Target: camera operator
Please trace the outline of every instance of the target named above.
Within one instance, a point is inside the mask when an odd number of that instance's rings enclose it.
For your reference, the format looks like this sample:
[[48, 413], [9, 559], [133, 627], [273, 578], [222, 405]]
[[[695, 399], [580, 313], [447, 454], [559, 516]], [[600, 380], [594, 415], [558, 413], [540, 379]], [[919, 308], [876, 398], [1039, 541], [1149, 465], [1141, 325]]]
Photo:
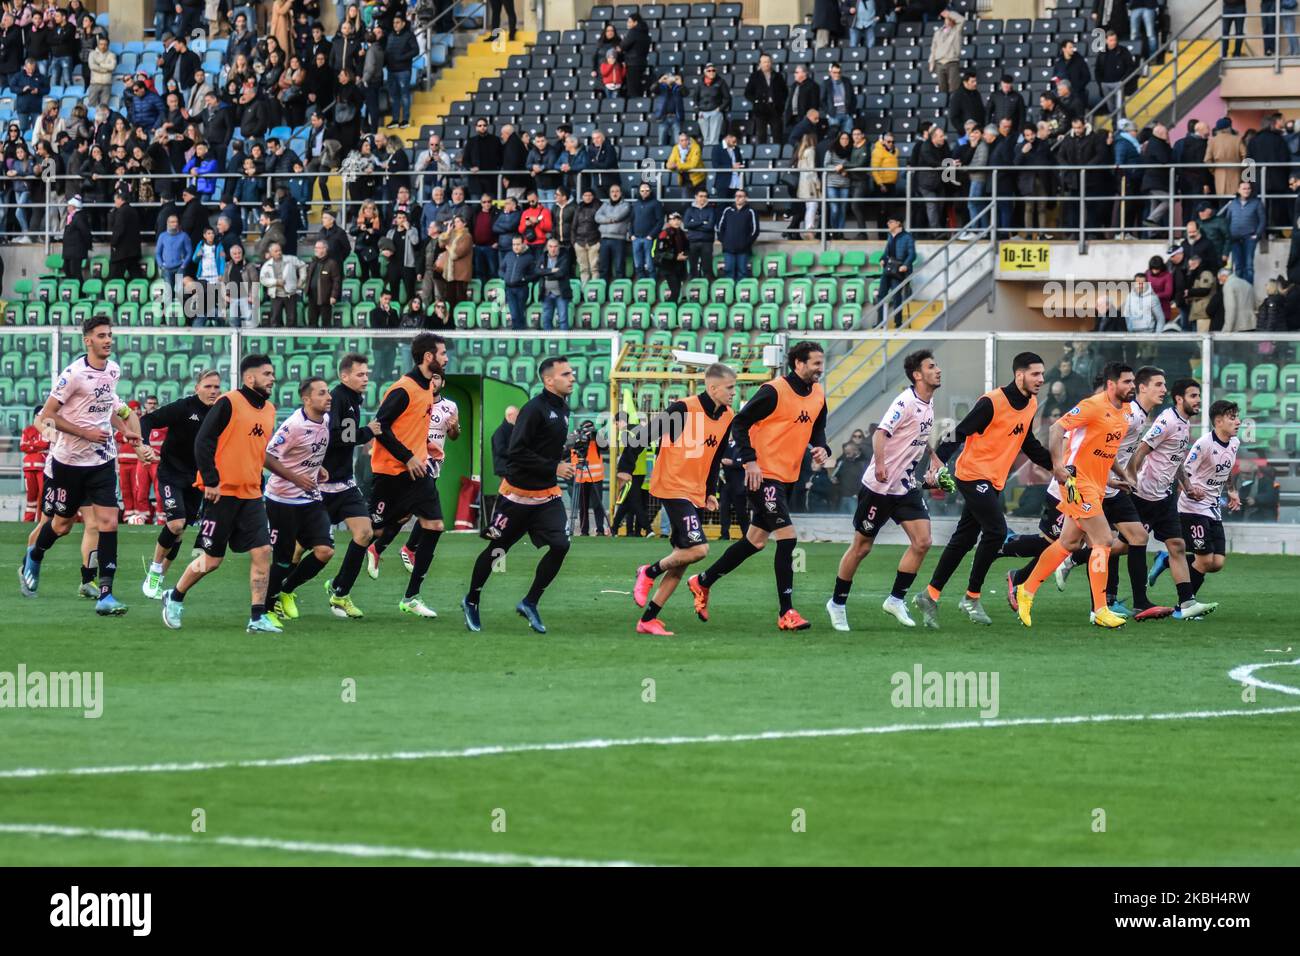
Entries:
[[593, 511], [595, 516], [595, 533], [599, 536], [607, 536], [602, 490], [605, 475], [600, 446], [596, 439], [596, 427], [592, 420], [584, 420], [573, 433], [568, 449], [569, 459], [575, 469], [574, 510], [578, 519], [578, 534], [584, 536], [588, 535], [588, 510]]

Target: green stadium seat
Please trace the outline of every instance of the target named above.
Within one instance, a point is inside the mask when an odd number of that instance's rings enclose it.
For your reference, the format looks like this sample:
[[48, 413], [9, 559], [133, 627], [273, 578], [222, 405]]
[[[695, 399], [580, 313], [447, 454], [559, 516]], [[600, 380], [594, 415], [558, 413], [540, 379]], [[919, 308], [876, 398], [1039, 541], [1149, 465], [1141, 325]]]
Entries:
[[1217, 397], [1227, 401], [1236, 404], [1240, 414], [1244, 417], [1248, 406], [1247, 397], [1244, 392], [1230, 392]]
[[702, 314], [702, 327], [707, 330], [720, 330], [726, 327], [730, 310], [726, 305], [716, 304], [710, 304], [705, 307]]
[[19, 325], [23, 324], [24, 314], [24, 303], [19, 301], [10, 301], [5, 304], [4, 317], [4, 323], [7, 325]]
[[[813, 284], [811, 279], [805, 278], [791, 279], [786, 286], [786, 301], [805, 308], [812, 303], [812, 296]], [[764, 302], [781, 300], [768, 300], [768, 290], [764, 288]]]
[[[374, 308], [374, 303], [357, 302], [352, 305], [354, 327], [367, 330], [370, 326], [370, 315]], [[352, 344], [354, 340], [349, 340], [348, 351], [361, 351], [361, 343]]]
[[76, 279], [63, 279], [58, 282], [57, 297], [59, 301], [67, 303], [72, 303], [80, 300], [80, 292], [81, 282]]
[[505, 285], [503, 280], [497, 279], [490, 279], [484, 285], [479, 301], [486, 302], [500, 303], [504, 304], [505, 299], [504, 294]]
[[606, 297], [607, 285], [604, 279], [592, 278], [582, 285], [581, 301], [585, 303], [602, 303], [606, 301]]
[[471, 375], [482, 375], [484, 362], [481, 356], [461, 354], [459, 352], [456, 357], [456, 371], [462, 374]]
[[682, 303], [698, 303], [702, 304], [709, 300], [710, 290], [708, 280], [701, 278], [693, 278], [684, 283], [682, 290]]
[[[536, 364], [531, 356], [515, 357], [510, 364], [510, 374], [513, 381], [521, 383], [530, 381], [535, 373]], [[584, 368], [576, 377], [579, 382], [583, 381], [586, 377]], [[577, 364], [578, 360], [576, 356], [572, 361], [576, 373], [578, 371]]]
[[777, 280], [764, 280], [761, 285], [759, 301], [764, 304], [784, 304], [787, 284], [785, 280], [775, 279]]
[[747, 304], [736, 304], [729, 309], [727, 323], [722, 327], [748, 330], [754, 328], [755, 316], [755, 306]]
[[765, 304], [759, 306], [754, 312], [752, 326], [760, 331], [769, 332], [778, 331], [781, 327], [781, 308], [774, 304]]
[[819, 304], [814, 306], [807, 312], [805, 329], [816, 331], [826, 331], [833, 328], [833, 311], [831, 306]]
[[1250, 372], [1250, 389], [1259, 392], [1274, 392], [1277, 388], [1278, 368], [1274, 363], [1255, 365]]
[[757, 273], [764, 278], [774, 278], [786, 276], [788, 267], [787, 258], [784, 253], [769, 253], [763, 257]]
[[838, 299], [839, 280], [832, 278], [823, 278], [815, 281], [813, 287], [813, 297], [812, 301], [816, 304], [822, 304], [835, 305]]
[[848, 331], [862, 328], [862, 307], [852, 303], [844, 303], [839, 306], [835, 313], [834, 329], [841, 331]]
[[746, 332], [734, 333], [727, 336], [726, 345], [726, 355], [733, 360], [739, 358], [743, 351], [750, 345], [751, 341], [750, 335]]
[[1243, 363], [1235, 362], [1224, 365], [1219, 376], [1219, 384], [1221, 388], [1230, 391], [1244, 390], [1247, 386], [1247, 366]]
[[159, 383], [157, 394], [158, 400], [160, 405], [164, 405], [177, 400], [181, 397], [182, 391], [180, 384], [176, 382], [166, 381]]
[[592, 382], [607, 383], [609, 379], [610, 367], [610, 360], [606, 358], [593, 358], [590, 363], [589, 368], [589, 372]]
[[655, 306], [652, 320], [656, 329], [671, 329], [677, 327], [677, 308], [675, 303], [667, 302]]
[[628, 328], [643, 329], [649, 329], [651, 325], [652, 308], [646, 304], [637, 303], [632, 305], [628, 308], [627, 319]]
[[361, 301], [377, 302], [384, 287], [384, 282], [380, 279], [372, 279], [364, 281], [361, 285]]
[[92, 256], [89, 261], [89, 274], [91, 278], [102, 280], [107, 278], [109, 269], [109, 261], [108, 256]]
[[735, 285], [735, 302], [756, 305], [759, 301], [759, 283], [757, 279], [748, 278], [737, 281]]
[[808, 311], [807, 307], [797, 304], [786, 305], [782, 313], [781, 325], [782, 329], [805, 331], [808, 327]]
[[487, 377], [505, 381], [509, 381], [509, 360], [503, 356], [494, 356], [486, 360], [483, 374]]
[[[707, 290], [707, 301], [716, 304], [730, 304], [737, 300], [737, 283], [730, 278], [717, 278]], [[746, 280], [752, 282], [756, 284], [756, 280]], [[696, 281], [707, 281], [705, 280], [692, 280]]]
[[678, 331], [673, 335], [672, 342], [672, 346], [674, 350], [697, 351], [698, 339], [697, 333], [689, 331]]
[[817, 271], [823, 275], [827, 275], [834, 274], [840, 267], [842, 263], [842, 255], [840, 251], [835, 249], [827, 249], [819, 254], [817, 258]]
[[674, 402], [683, 401], [689, 396], [690, 392], [688, 388], [685, 384], [675, 383], [666, 387], [664, 391], [664, 398], [665, 406]]
[[661, 386], [654, 382], [644, 382], [638, 387], [639, 399], [638, 406], [643, 411], [655, 412], [661, 410], [664, 406]]
[[600, 328], [602, 306], [596, 303], [582, 302], [574, 308], [571, 324], [574, 329], [587, 330], [595, 330]]
[[341, 283], [341, 294], [340, 301], [354, 303], [361, 300], [361, 290], [362, 284], [360, 280], [355, 278], [344, 278]]
[[513, 345], [515, 339], [503, 336], [501, 337], [493, 337], [488, 343], [487, 350], [487, 354], [493, 356], [513, 356], [514, 352]]
[[663, 329], [656, 329], [647, 333], [646, 342], [647, 347], [657, 347], [663, 349], [670, 348], [672, 343], [672, 333]]
[[720, 332], [705, 332], [700, 336], [699, 351], [717, 356], [721, 356], [724, 352], [725, 348], [725, 336]]
[[601, 384], [591, 383], [584, 386], [582, 392], [582, 407], [584, 411], [596, 413], [607, 409], [609, 400], [608, 387]]
[[653, 304], [659, 298], [657, 284], [653, 279], [642, 278], [634, 281], [633, 288], [633, 302], [638, 303]]
[[479, 301], [483, 299], [483, 280], [476, 278], [471, 278], [467, 284], [467, 296], [470, 301]]
[[61, 276], [63, 272], [64, 262], [63, 256], [59, 253], [53, 253], [46, 256], [44, 260], [46, 273], [43, 277], [56, 277]]
[[851, 278], [843, 281], [840, 290], [841, 302], [861, 305], [866, 303], [866, 285], [863, 279]]
[[70, 318], [73, 324], [80, 325], [92, 316], [93, 311], [92, 304], [89, 300], [82, 300], [76, 302], [71, 305]]
[[1279, 400], [1277, 394], [1270, 392], [1259, 392], [1252, 397], [1249, 402], [1249, 410], [1251, 415], [1269, 415], [1279, 408]]
[[106, 301], [115, 305], [124, 302], [126, 298], [126, 290], [127, 282], [123, 279], [110, 279], [104, 285], [103, 296]]
[[620, 337], [625, 344], [641, 346], [645, 345], [645, 332], [642, 330], [631, 330], [630, 329], [621, 333]]
[[134, 279], [126, 283], [126, 302], [142, 303], [146, 301], [150, 298], [150, 285], [148, 281], [143, 279]]
[[26, 300], [31, 297], [34, 287], [33, 279], [25, 278], [15, 280], [14, 285], [15, 293], [19, 295], [24, 305]]
[[627, 279], [616, 279], [609, 283], [607, 289], [607, 301], [612, 303], [616, 302], [629, 306], [633, 301], [633, 288], [632, 281]]
[[701, 326], [701, 320], [702, 310], [700, 305], [696, 303], [683, 303], [678, 305], [677, 312], [677, 327], [684, 330], [698, 330]]
[[36, 293], [36, 298], [42, 302], [49, 303], [58, 299], [58, 286], [59, 280], [52, 278], [42, 278], [37, 282]]
[[790, 275], [805, 275], [809, 273], [813, 270], [815, 262], [815, 254], [811, 251], [796, 251], [790, 258]]
[[471, 302], [461, 302], [454, 307], [452, 315], [452, 323], [454, 328], [461, 330], [477, 328], [476, 304]]
[[620, 303], [608, 303], [602, 308], [603, 322], [603, 328], [608, 329], [623, 330], [627, 328], [627, 306]]
[[343, 272], [344, 280], [354, 279], [360, 276], [361, 272], [361, 266], [359, 258], [355, 253], [348, 255], [345, 259], [343, 265]]
[[1289, 458], [1300, 457], [1300, 425], [1285, 425], [1279, 428], [1277, 437], [1280, 450]]
[[12, 378], [16, 377], [20, 374], [22, 367], [22, 354], [10, 351], [0, 355], [0, 376]]
[[1282, 396], [1279, 407], [1279, 417], [1284, 421], [1293, 422], [1300, 421], [1300, 394], [1295, 395], [1286, 395]]
[[65, 326], [70, 324], [71, 307], [65, 302], [54, 302], [49, 307], [48, 313], [49, 319], [49, 324], [54, 325]]
[[867, 269], [867, 254], [865, 250], [857, 249], [845, 250], [837, 271], [840, 275], [853, 276], [861, 273]]
[[104, 285], [104, 279], [100, 278], [90, 278], [81, 283], [79, 297], [83, 299], [98, 299], [103, 297]]
[[45, 350], [33, 349], [21, 354], [22, 359], [21, 368], [22, 374], [39, 379], [49, 377], [51, 371], [50, 366], [50, 357]]
[[157, 277], [158, 273], [156, 259], [152, 256], [145, 256], [140, 261], [143, 266], [144, 278], [151, 283]]
[[1288, 364], [1282, 368], [1279, 377], [1279, 386], [1285, 392], [1296, 392], [1300, 393], [1300, 364]]

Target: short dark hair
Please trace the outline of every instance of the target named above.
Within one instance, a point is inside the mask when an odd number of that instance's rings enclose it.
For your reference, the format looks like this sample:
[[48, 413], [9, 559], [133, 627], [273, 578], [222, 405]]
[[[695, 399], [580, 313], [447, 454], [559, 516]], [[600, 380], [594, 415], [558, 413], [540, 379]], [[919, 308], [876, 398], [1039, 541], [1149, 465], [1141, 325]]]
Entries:
[[266, 365], [272, 364], [270, 356], [266, 354], [258, 353], [251, 354], [242, 359], [239, 368], [240, 374], [242, 379], [243, 374], [252, 369], [260, 368]]
[[1171, 395], [1175, 398], [1184, 397], [1188, 389], [1193, 388], [1200, 389], [1200, 384], [1197, 380], [1190, 378], [1181, 378], [1174, 381], [1170, 389]]
[[102, 314], [92, 316], [84, 321], [82, 325], [82, 335], [87, 336], [100, 326], [112, 326], [112, 320], [110, 316]]
[[548, 371], [556, 365], [569, 362], [568, 356], [563, 355], [549, 356], [541, 362], [538, 367], [538, 372], [539, 380], [544, 380]]
[[906, 356], [904, 360], [904, 372], [909, 385], [914, 384], [914, 375], [921, 371], [923, 365], [926, 360], [932, 360], [934, 356], [932, 351], [928, 349], [923, 349], [911, 353]]
[[325, 383], [325, 379], [319, 376], [312, 376], [302, 381], [298, 390], [299, 397], [305, 399], [312, 389], [316, 382]]
[[1044, 360], [1035, 352], [1025, 352], [1019, 353], [1013, 358], [1012, 365], [1012, 369], [1013, 373], [1027, 369], [1034, 364], [1045, 364]]
[[340, 361], [338, 369], [340, 375], [345, 374], [351, 370], [353, 366], [360, 364], [369, 364], [369, 358], [361, 353], [351, 352], [344, 355]]
[[1101, 374], [1103, 383], [1119, 380], [1123, 374], [1130, 373], [1134, 371], [1132, 367], [1125, 363], [1119, 362], [1109, 362], [1102, 369]]
[[817, 343], [810, 341], [802, 341], [793, 346], [788, 353], [788, 367], [790, 371], [794, 371], [797, 362], [808, 362], [812, 354], [824, 352], [823, 348]]
[[1156, 377], [1162, 377], [1166, 374], [1163, 369], [1155, 366], [1147, 365], [1139, 368], [1135, 374], [1135, 381], [1138, 386], [1146, 385], [1152, 379]]
[[1239, 408], [1237, 403], [1221, 399], [1214, 402], [1209, 409], [1209, 415], [1211, 423], [1221, 417], [1232, 415], [1239, 415]]
[[436, 355], [439, 345], [445, 344], [445, 339], [441, 336], [431, 332], [423, 332], [416, 336], [411, 345], [411, 355], [413, 363], [417, 366], [422, 364], [426, 354], [432, 353]]

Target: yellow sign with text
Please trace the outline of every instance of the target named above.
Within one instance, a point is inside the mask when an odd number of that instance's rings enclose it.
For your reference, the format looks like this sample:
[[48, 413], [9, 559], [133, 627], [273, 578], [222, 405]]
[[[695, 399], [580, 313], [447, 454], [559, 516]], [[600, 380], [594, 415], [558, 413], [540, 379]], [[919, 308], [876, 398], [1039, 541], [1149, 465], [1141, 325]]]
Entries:
[[1001, 243], [999, 250], [999, 273], [1050, 273], [1050, 244], [1044, 243], [1014, 242]]

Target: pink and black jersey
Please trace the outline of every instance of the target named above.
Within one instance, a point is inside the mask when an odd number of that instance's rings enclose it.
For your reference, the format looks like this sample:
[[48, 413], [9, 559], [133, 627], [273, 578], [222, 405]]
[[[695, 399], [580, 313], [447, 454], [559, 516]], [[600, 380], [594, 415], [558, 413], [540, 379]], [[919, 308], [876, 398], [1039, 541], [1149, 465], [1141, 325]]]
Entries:
[[432, 404], [427, 437], [427, 449], [432, 476], [436, 479], [440, 474], [442, 463], [445, 456], [445, 447], [448, 425], [459, 414], [455, 401], [441, 397]]
[[921, 486], [921, 477], [915, 473], [918, 465], [929, 455], [929, 439], [933, 429], [934, 415], [932, 403], [920, 400], [913, 388], [908, 388], [899, 394], [886, 411], [878, 427], [887, 437], [883, 452], [886, 474], [884, 483], [875, 478], [875, 463], [868, 465], [863, 477], [864, 486], [878, 494], [901, 495]]
[[1142, 437], [1141, 441], [1152, 449], [1144, 459], [1138, 473], [1135, 494], [1147, 501], [1161, 501], [1170, 494], [1179, 467], [1186, 457], [1190, 439], [1190, 426], [1173, 407], [1163, 410], [1151, 426]]
[[1221, 521], [1220, 498], [1233, 470], [1239, 446], [1239, 439], [1233, 436], [1225, 443], [1220, 442], [1211, 429], [1194, 443], [1188, 456], [1185, 471], [1190, 487], [1203, 493], [1201, 500], [1193, 500], [1184, 492], [1180, 492], [1178, 503], [1178, 512], [1203, 515]]
[[265, 495], [268, 499], [285, 504], [308, 504], [322, 499], [318, 484], [319, 475], [328, 441], [328, 413], [319, 423], [307, 418], [301, 407], [294, 411], [276, 432], [267, 448], [267, 453], [296, 474], [307, 477], [313, 484], [312, 492], [305, 491], [286, 479], [273, 474], [266, 484]]
[[[1135, 398], [1126, 403], [1120, 411], [1126, 423], [1126, 431], [1116, 455], [1116, 464], [1121, 467], [1126, 466], [1138, 446], [1150, 420], [1150, 415]], [[1119, 489], [1108, 485], [1104, 496], [1108, 498], [1119, 493]]]
[[124, 405], [115, 392], [120, 376], [120, 367], [110, 359], [101, 370], [90, 364], [86, 356], [82, 356], [62, 371], [50, 395], [61, 404], [59, 416], [82, 428], [103, 430], [109, 436], [105, 442], [92, 442], [77, 436], [58, 432], [50, 456], [61, 464], [77, 466], [91, 466], [113, 461], [116, 456], [113, 422], [114, 416]]

